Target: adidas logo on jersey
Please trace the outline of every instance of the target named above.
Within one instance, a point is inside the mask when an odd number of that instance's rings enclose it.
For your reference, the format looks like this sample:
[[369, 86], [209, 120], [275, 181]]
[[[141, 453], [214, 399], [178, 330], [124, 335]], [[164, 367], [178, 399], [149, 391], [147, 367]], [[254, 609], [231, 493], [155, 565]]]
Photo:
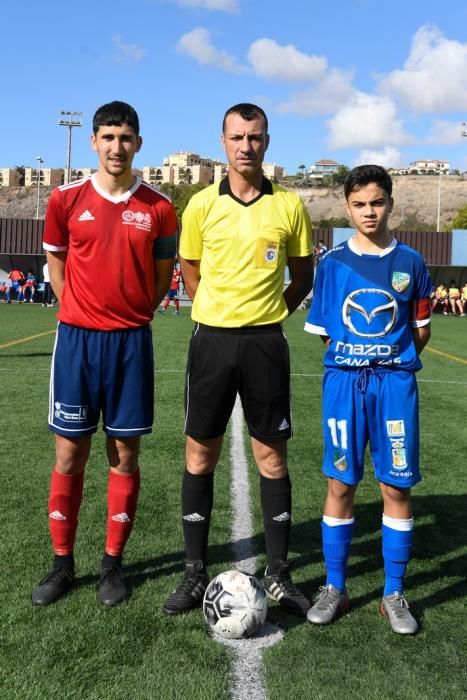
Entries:
[[287, 430], [290, 426], [287, 420], [284, 418], [279, 427], [278, 430], [283, 431], [283, 430]]
[[117, 522], [123, 523], [127, 523], [131, 521], [128, 515], [124, 512], [117, 514], [111, 516], [111, 520]]
[[79, 216], [78, 220], [81, 221], [90, 221], [95, 220], [95, 217], [88, 211], [90, 210], [86, 210]]
[[273, 517], [273, 520], [277, 522], [285, 522], [290, 520], [292, 518], [291, 517], [290, 513], [286, 512], [285, 512]]
[[194, 513], [186, 515], [183, 516], [183, 520], [190, 522], [200, 522], [205, 520], [205, 518], [199, 514], [197, 513]]
[[49, 518], [54, 520], [63, 521], [67, 519], [60, 511], [56, 510], [57, 511], [54, 511], [49, 514]]

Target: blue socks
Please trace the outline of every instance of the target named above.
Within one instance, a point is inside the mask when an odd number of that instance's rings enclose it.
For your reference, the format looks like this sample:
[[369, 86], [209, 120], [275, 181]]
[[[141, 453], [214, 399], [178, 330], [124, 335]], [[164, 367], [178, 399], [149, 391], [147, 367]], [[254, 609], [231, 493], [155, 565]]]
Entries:
[[353, 531], [354, 523], [354, 518], [344, 519], [335, 518], [324, 515], [322, 523], [322, 537], [323, 551], [327, 574], [326, 585], [330, 585], [342, 591], [345, 589], [346, 571]]
[[410, 560], [413, 537], [413, 518], [407, 519], [399, 519], [391, 518], [383, 514], [382, 525], [382, 545], [384, 564], [385, 578], [384, 595], [388, 595], [398, 591], [402, 595], [404, 591], [403, 582], [409, 560]]

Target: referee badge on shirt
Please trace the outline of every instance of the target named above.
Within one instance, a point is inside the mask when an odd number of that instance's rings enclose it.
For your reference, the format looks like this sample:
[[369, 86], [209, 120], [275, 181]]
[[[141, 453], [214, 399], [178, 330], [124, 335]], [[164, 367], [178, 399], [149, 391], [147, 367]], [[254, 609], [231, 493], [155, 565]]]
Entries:
[[264, 237], [258, 237], [256, 244], [256, 252], [255, 259], [257, 268], [274, 269], [277, 267], [279, 248], [279, 243]]
[[394, 290], [401, 293], [407, 289], [410, 283], [410, 275], [406, 273], [398, 272], [393, 272], [392, 279], [391, 283]]

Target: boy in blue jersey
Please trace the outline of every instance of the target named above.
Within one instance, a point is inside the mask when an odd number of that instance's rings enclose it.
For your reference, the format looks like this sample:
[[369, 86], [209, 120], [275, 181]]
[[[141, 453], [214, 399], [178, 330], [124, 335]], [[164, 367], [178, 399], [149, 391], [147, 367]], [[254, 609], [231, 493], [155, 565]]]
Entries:
[[391, 178], [381, 166], [362, 164], [348, 174], [344, 187], [347, 213], [355, 229], [355, 235], [326, 254], [317, 269], [312, 306], [304, 330], [320, 335], [326, 346], [324, 361], [323, 396], [324, 474], [329, 478], [322, 525], [322, 537], [327, 579], [314, 606], [308, 611], [307, 619], [314, 624], [327, 624], [350, 607], [345, 580], [354, 523], [353, 503], [358, 483], [362, 479], [365, 447], [369, 440], [376, 477], [379, 482], [384, 506], [382, 521], [382, 542], [385, 582], [380, 611], [388, 618], [393, 631], [399, 634], [415, 634], [418, 627], [404, 596], [403, 581], [411, 551], [413, 527], [410, 488], [420, 480], [419, 465], [418, 395], [415, 374], [421, 367], [419, 356], [430, 337], [430, 299], [432, 283], [423, 259], [417, 252], [393, 239], [389, 233], [388, 220], [393, 207]]

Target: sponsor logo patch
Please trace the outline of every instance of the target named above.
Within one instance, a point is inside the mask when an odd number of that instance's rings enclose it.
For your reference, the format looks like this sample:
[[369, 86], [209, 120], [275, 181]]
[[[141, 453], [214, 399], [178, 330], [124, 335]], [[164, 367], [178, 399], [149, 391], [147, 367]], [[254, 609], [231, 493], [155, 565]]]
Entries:
[[389, 420], [391, 421], [386, 421], [387, 433], [389, 437], [401, 437], [405, 436], [405, 426], [403, 420]]
[[287, 430], [290, 426], [286, 418], [284, 418], [280, 425], [278, 429], [280, 431]]
[[65, 404], [57, 401], [54, 405], [54, 416], [64, 422], [75, 423], [80, 423], [85, 422], [87, 418], [88, 408], [87, 406], [77, 406]]
[[391, 331], [396, 323], [398, 311], [397, 301], [390, 293], [385, 290], [374, 288], [363, 288], [352, 291], [345, 299], [342, 309], [342, 319], [345, 326], [351, 333], [359, 337], [370, 338], [376, 338], [383, 337]]
[[126, 210], [122, 212], [122, 222], [127, 225], [131, 225], [139, 229], [147, 231], [151, 230], [151, 217], [149, 213], [138, 212], [134, 212], [130, 210]]

